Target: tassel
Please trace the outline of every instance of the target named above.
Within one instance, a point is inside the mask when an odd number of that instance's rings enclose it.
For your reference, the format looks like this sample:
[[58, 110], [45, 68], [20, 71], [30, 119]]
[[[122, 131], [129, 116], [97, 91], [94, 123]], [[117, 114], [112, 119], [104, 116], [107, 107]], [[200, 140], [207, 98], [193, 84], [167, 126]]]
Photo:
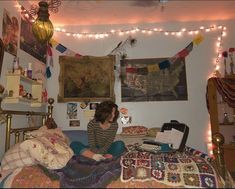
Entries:
[[49, 65], [46, 69], [46, 77], [49, 78], [51, 77], [51, 73]]

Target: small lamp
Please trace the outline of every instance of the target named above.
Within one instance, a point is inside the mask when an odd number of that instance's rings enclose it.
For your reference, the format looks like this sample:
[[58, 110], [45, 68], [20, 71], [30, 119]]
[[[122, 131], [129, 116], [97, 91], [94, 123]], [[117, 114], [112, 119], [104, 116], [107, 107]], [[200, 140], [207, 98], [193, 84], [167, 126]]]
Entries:
[[33, 22], [32, 30], [35, 37], [41, 44], [45, 44], [46, 42], [50, 40], [53, 35], [53, 31], [54, 29], [52, 24], [50, 20], [49, 19], [48, 7], [48, 3], [44, 1], [40, 1], [39, 4], [38, 16], [34, 23]]

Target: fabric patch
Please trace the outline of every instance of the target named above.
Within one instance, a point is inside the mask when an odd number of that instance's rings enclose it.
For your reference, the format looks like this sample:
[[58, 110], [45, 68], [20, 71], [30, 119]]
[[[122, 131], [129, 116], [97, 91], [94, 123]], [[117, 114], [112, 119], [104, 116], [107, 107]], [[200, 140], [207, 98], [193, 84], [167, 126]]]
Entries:
[[156, 169], [152, 169], [151, 172], [151, 176], [157, 180], [162, 181], [165, 179], [165, 171], [164, 170]]
[[185, 185], [190, 186], [194, 186], [195, 187], [200, 185], [199, 176], [196, 174], [190, 174], [184, 173], [183, 176], [185, 184]]
[[151, 153], [149, 152], [138, 152], [137, 154], [137, 158], [144, 159], [150, 159], [150, 157]]
[[128, 181], [129, 180], [133, 177], [134, 177], [134, 167], [126, 167], [128, 168], [123, 167], [122, 177], [124, 181]]
[[205, 163], [205, 160], [203, 158], [199, 157], [192, 157], [193, 160], [197, 163]]
[[182, 163], [191, 163], [193, 161], [190, 159], [185, 158], [181, 158], [178, 160]]
[[176, 171], [179, 172], [180, 172], [180, 166], [174, 163], [170, 163], [168, 164], [167, 165], [167, 169], [172, 172]]
[[137, 162], [137, 167], [150, 167], [150, 160], [142, 159], [138, 159]]
[[186, 164], [182, 165], [182, 168], [184, 172], [189, 172], [193, 173], [198, 171], [197, 166], [196, 168], [195, 164], [191, 163], [190, 164]]
[[151, 161], [151, 165], [154, 169], [159, 170], [165, 170], [165, 164], [161, 161]]
[[176, 184], [181, 182], [181, 178], [179, 173], [173, 173], [169, 172], [168, 174], [167, 172], [167, 180], [169, 183]]
[[207, 188], [216, 188], [216, 183], [215, 179], [212, 175], [202, 174], [201, 173], [200, 178], [202, 185], [200, 186]]
[[206, 173], [213, 174], [213, 171], [211, 167], [207, 164], [203, 163], [204, 164], [197, 164], [197, 166], [199, 170], [200, 173]]
[[164, 159], [165, 162], [172, 163], [177, 163], [180, 162], [176, 159], [178, 158], [170, 157], [165, 156]]
[[136, 179], [142, 179], [140, 180], [151, 178], [151, 169], [144, 167], [137, 167], [135, 171], [135, 175], [134, 175]]
[[133, 168], [136, 164], [136, 160], [134, 159], [122, 159], [121, 162], [122, 165], [126, 167], [130, 167], [133, 166]]

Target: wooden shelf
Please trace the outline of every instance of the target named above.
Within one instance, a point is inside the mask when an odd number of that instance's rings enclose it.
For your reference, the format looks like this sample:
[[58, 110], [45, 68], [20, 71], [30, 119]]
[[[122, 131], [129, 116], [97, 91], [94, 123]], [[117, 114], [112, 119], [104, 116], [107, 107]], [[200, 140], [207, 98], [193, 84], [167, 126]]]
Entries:
[[35, 85], [41, 85], [42, 83], [37, 81], [24, 76], [20, 74], [9, 73], [5, 76], [10, 76], [19, 77], [21, 81], [22, 80], [24, 82]]
[[41, 107], [42, 105], [42, 103], [38, 101], [31, 100], [26, 98], [20, 97], [5, 97], [3, 101], [5, 103], [23, 103], [30, 104], [31, 107]]
[[[7, 79], [6, 89], [8, 92], [9, 94], [9, 91], [12, 91], [12, 95], [7, 97], [2, 101], [5, 103], [23, 103], [28, 104], [32, 107], [41, 107], [42, 105], [42, 101], [41, 103], [42, 97], [42, 83], [24, 76], [18, 73], [10, 73], [6, 74], [6, 81]], [[22, 86], [26, 87], [26, 92], [31, 94], [33, 98], [33, 99], [37, 99], [39, 100], [34, 100], [25, 98], [21, 96], [19, 96], [20, 91], [20, 85], [24, 85]]]

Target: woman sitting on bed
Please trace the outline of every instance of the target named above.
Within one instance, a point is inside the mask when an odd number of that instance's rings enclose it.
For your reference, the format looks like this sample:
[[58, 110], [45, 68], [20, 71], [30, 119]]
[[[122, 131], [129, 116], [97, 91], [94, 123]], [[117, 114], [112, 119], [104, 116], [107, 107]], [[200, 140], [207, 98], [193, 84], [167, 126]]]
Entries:
[[119, 116], [118, 106], [111, 101], [104, 101], [97, 106], [94, 117], [88, 124], [87, 130], [88, 134], [88, 140], [89, 146], [87, 146], [78, 141], [72, 142], [70, 146], [73, 150], [76, 155], [81, 155], [85, 157], [91, 158], [97, 161], [103, 160], [107, 158], [111, 158], [120, 156], [124, 152], [125, 148], [124, 142], [120, 141], [114, 141], [118, 128], [117, 120]]

